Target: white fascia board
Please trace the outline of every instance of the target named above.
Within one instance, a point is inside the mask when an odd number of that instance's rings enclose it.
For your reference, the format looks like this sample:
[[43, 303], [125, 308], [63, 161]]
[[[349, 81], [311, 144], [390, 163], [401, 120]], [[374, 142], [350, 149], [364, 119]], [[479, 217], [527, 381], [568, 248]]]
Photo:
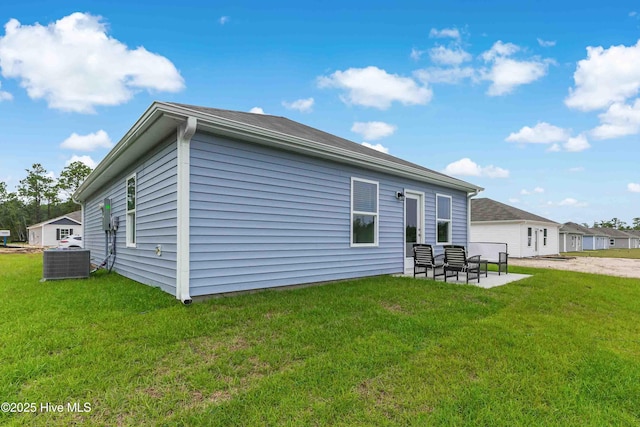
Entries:
[[[128, 153], [135, 143], [139, 152], [144, 153], [153, 145], [159, 143], [160, 141], [145, 135], [146, 131], [155, 125], [162, 118], [163, 114], [157, 107], [157, 103], [153, 103], [146, 111], [83, 182], [72, 196], [73, 200], [79, 202], [83, 202], [102, 184], [106, 184], [109, 180], [114, 178], [132, 162], [136, 160], [135, 156], [127, 156], [127, 162], [118, 162], [125, 152]], [[176, 123], [169, 123], [166, 120], [160, 130], [165, 130], [165, 136], [171, 131], [175, 132], [176, 127]]]
[[[215, 116], [199, 111], [161, 102], [154, 102], [85, 180], [72, 196], [75, 201], [82, 202], [102, 185], [114, 178], [120, 173], [141, 154], [146, 152], [163, 138], [175, 131], [178, 124], [183, 123], [190, 117], [197, 119], [197, 128], [202, 131], [287, 150], [371, 169], [410, 179], [441, 185], [475, 195], [485, 189], [457, 179], [367, 155], [274, 131]], [[126, 162], [118, 161], [126, 151]]]
[[494, 220], [490, 221], [471, 221], [471, 225], [482, 225], [486, 224], [488, 225], [511, 224], [525, 224], [538, 225], [542, 224], [548, 226], [559, 226], [559, 224], [554, 222], [533, 221], [531, 220]]
[[443, 185], [477, 195], [483, 188], [443, 175], [433, 173], [412, 167], [398, 164], [394, 162], [331, 146], [314, 141], [259, 127], [207, 114], [199, 111], [173, 105], [160, 103], [169, 114], [174, 113], [181, 116], [183, 121], [186, 116], [195, 116], [198, 120], [198, 128], [206, 132], [217, 134], [270, 146], [345, 163], [353, 164], [370, 169], [374, 169], [397, 176]]

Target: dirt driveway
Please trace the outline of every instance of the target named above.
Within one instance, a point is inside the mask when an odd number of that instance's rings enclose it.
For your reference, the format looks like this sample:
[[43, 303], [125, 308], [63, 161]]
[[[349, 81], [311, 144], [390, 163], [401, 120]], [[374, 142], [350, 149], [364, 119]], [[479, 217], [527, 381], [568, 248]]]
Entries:
[[577, 257], [569, 260], [537, 259], [528, 258], [524, 259], [509, 259], [509, 264], [519, 266], [565, 270], [601, 274], [624, 277], [640, 278], [640, 259], [607, 258], [587, 257]]

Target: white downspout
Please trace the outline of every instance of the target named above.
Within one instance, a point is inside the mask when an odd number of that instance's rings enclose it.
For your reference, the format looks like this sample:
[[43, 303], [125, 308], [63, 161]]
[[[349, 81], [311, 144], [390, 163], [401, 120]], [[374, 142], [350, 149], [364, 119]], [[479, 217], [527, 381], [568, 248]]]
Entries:
[[467, 194], [467, 244], [466, 246], [468, 247], [471, 237], [471, 224], [470, 226], [471, 220], [471, 198], [477, 195], [478, 195], [479, 191], [475, 190], [474, 192], [470, 193]]
[[192, 301], [190, 294], [190, 216], [190, 145], [191, 139], [196, 132], [197, 124], [197, 119], [194, 117], [188, 117], [186, 121], [178, 127], [177, 134], [177, 252], [176, 275], [176, 298], [181, 300], [185, 304], [190, 304]]

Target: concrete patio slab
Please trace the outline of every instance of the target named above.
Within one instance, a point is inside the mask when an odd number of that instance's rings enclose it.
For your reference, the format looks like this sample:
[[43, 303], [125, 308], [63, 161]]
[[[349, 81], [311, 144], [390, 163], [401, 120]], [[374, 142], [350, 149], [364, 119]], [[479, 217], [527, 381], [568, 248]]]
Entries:
[[[480, 283], [476, 280], [470, 280], [468, 285], [472, 285], [487, 289], [508, 284], [517, 281], [531, 277], [531, 275], [510, 273], [507, 274], [503, 273], [498, 276], [498, 272], [488, 271], [486, 277], [482, 273], [480, 279]], [[447, 277], [447, 283], [458, 284], [466, 284], [466, 279], [464, 274], [459, 274], [459, 281], [454, 277]], [[405, 272], [404, 276], [413, 277], [413, 270]], [[443, 276], [436, 277], [436, 281], [444, 282]], [[424, 274], [421, 274], [415, 278], [425, 279]], [[427, 278], [431, 279], [431, 275]]]

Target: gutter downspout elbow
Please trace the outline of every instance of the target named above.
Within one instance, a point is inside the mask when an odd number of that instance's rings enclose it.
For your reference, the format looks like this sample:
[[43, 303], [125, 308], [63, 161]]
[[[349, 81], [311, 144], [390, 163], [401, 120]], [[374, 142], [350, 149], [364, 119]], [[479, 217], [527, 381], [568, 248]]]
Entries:
[[177, 249], [176, 272], [176, 298], [181, 300], [183, 304], [187, 305], [193, 303], [190, 294], [190, 186], [190, 142], [197, 129], [197, 118], [189, 116], [187, 120], [178, 127], [177, 132]]

